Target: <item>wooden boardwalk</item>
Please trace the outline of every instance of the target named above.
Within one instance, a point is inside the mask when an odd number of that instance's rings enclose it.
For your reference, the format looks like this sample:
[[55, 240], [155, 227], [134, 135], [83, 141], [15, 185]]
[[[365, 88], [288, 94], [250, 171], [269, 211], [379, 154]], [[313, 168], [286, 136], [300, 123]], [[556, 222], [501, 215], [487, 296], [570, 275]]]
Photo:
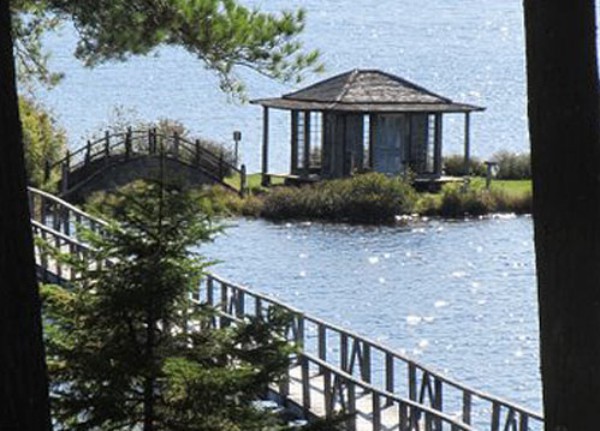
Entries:
[[[273, 312], [286, 313], [290, 318], [285, 337], [299, 348], [291, 359], [287, 377], [272, 387], [281, 403], [296, 410], [307, 417], [332, 417], [338, 414], [345, 415], [346, 431], [381, 431], [385, 430], [414, 431], [466, 431], [479, 430], [502, 431], [534, 431], [543, 429], [543, 418], [538, 414], [508, 401], [471, 388], [447, 377], [391, 349], [348, 330], [318, 319], [275, 299], [230, 282], [213, 274], [207, 274], [197, 293], [198, 300], [220, 310], [220, 317], [213, 322], [217, 326], [228, 325], [247, 316], [269, 318]], [[101, 233], [105, 223], [51, 195], [35, 189], [30, 189], [33, 234], [66, 252], [85, 258], [89, 253], [89, 249], [76, 232], [81, 225]], [[68, 280], [75, 276], [70, 267], [50, 257], [41, 243], [36, 241], [36, 255], [39, 277], [45, 281]], [[90, 262], [90, 265], [106, 265], [108, 262]]]

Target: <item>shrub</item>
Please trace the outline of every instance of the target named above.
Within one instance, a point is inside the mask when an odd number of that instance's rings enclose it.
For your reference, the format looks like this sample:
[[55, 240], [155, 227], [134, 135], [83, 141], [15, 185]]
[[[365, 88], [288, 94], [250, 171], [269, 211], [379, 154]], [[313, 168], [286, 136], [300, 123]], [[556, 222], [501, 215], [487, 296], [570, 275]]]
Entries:
[[276, 220], [289, 219], [319, 219], [333, 221], [345, 221], [355, 223], [389, 223], [394, 221], [396, 215], [405, 214], [413, 212], [417, 198], [416, 192], [407, 182], [399, 178], [391, 178], [381, 174], [371, 173], [353, 177], [349, 179], [337, 179], [299, 188], [279, 188], [274, 190], [265, 197], [263, 209], [261, 215], [267, 218]]
[[[464, 155], [449, 155], [451, 156], [444, 157], [443, 160], [444, 174], [451, 176], [464, 176]], [[487, 168], [485, 164], [479, 159], [475, 157], [470, 157], [470, 163], [469, 170], [470, 175], [479, 176], [485, 176]]]
[[491, 161], [498, 163], [498, 168], [497, 179], [531, 179], [531, 167], [530, 154], [528, 153], [519, 154], [506, 151], [501, 151], [494, 154]]
[[492, 188], [491, 193], [495, 201], [494, 212], [512, 212], [518, 214], [530, 214], [532, 211], [532, 195], [531, 190], [525, 193], [515, 194], [507, 193], [503, 191]]
[[441, 197], [437, 200], [432, 197], [426, 197], [420, 204], [420, 209], [422, 214], [431, 215], [438, 215], [449, 218], [457, 218], [467, 216], [479, 216], [495, 212], [498, 213], [512, 213], [523, 214], [531, 212], [532, 204], [532, 195], [530, 192], [520, 194], [508, 193], [502, 190], [494, 189], [489, 190], [473, 187], [467, 184], [461, 186], [454, 184], [445, 186], [442, 191]]
[[493, 207], [493, 198], [489, 192], [485, 190], [476, 190], [468, 186], [452, 184], [444, 187], [442, 191], [442, 196], [439, 211], [439, 215], [450, 218], [455, 218], [467, 216], [477, 216], [486, 214], [492, 211]]

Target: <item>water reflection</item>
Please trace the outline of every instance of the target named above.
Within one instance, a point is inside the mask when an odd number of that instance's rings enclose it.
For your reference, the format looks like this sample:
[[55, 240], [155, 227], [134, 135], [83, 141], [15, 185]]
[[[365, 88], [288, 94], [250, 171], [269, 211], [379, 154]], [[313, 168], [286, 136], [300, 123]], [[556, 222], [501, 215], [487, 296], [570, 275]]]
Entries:
[[427, 221], [408, 227], [368, 227], [303, 223], [272, 224], [264, 221], [239, 219], [203, 251], [208, 257], [221, 260], [213, 269], [218, 274], [279, 298], [311, 314], [352, 329], [400, 350], [466, 383], [539, 410], [541, 401], [538, 365], [538, 326], [531, 219], [526, 217], [497, 217], [492, 219], [460, 222]]

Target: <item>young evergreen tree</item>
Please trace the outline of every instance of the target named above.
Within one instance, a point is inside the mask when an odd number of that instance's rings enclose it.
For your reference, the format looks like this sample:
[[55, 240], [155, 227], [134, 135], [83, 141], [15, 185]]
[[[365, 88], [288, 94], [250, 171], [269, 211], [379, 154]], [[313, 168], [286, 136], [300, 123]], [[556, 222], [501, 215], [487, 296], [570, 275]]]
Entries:
[[[110, 224], [102, 235], [88, 234], [93, 250], [85, 262], [75, 262], [83, 275], [69, 287], [45, 286], [45, 314], [53, 419], [68, 430], [117, 430], [257, 430], [276, 425], [274, 417], [254, 409], [253, 404], [269, 383], [277, 380], [286, 368], [293, 348], [282, 335], [286, 319], [252, 319], [229, 327], [216, 329], [210, 325], [215, 311], [195, 303], [192, 298], [206, 264], [201, 257], [190, 250], [203, 241], [209, 240], [216, 229], [199, 209], [198, 201], [176, 190], [167, 190], [159, 184], [137, 184], [119, 193], [113, 205], [116, 223]], [[110, 263], [99, 268], [89, 269], [91, 259]]]

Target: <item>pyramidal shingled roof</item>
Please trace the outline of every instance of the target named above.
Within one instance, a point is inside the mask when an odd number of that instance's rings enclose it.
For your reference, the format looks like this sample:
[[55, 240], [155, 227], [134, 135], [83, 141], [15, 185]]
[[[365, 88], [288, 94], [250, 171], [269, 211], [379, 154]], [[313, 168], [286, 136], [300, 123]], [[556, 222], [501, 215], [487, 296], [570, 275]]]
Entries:
[[282, 96], [287, 99], [321, 102], [340, 103], [396, 103], [400, 102], [407, 103], [451, 103], [451, 100], [442, 97], [399, 77], [377, 70], [360, 70], [356, 69], [320, 82], [295, 92]]
[[478, 106], [457, 103], [397, 76], [377, 70], [362, 70], [356, 69], [313, 84], [300, 90], [284, 95], [280, 98], [256, 100], [252, 102], [269, 107], [284, 109], [315, 110], [333, 110], [363, 112], [464, 112], [484, 110]]

